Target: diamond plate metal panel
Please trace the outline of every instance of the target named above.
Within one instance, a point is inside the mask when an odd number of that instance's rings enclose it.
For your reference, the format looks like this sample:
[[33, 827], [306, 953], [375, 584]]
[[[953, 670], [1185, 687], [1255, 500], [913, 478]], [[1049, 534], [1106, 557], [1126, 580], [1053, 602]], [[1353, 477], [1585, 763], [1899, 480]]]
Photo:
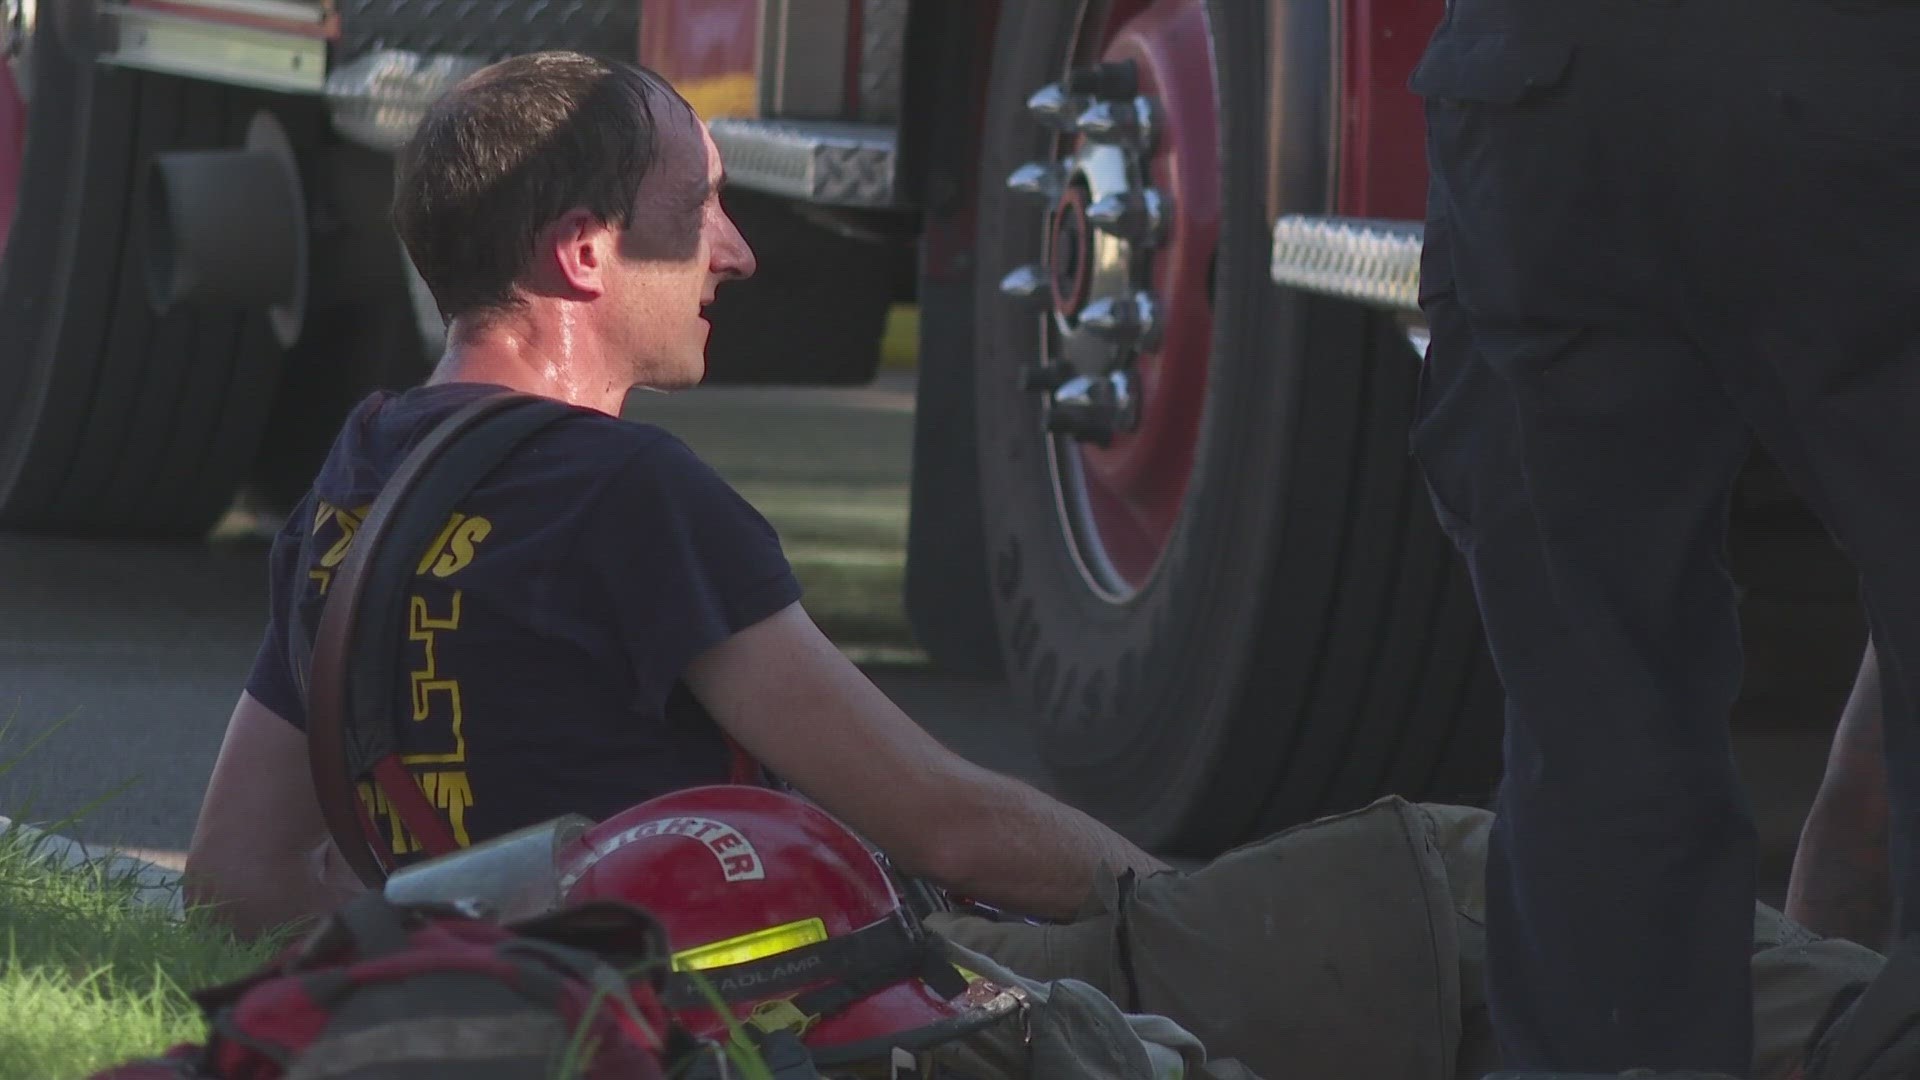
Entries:
[[862, 45], [860, 72], [860, 118], [865, 120], [888, 121], [898, 118], [900, 104], [909, 0], [862, 0]]
[[474, 57], [426, 56], [395, 50], [378, 50], [338, 66], [328, 75], [325, 92], [336, 130], [352, 141], [387, 152], [397, 151], [409, 138], [432, 103], [468, 75], [482, 67], [484, 62]]
[[604, 57], [630, 59], [637, 57], [639, 0], [338, 0], [341, 23], [340, 55], [347, 60], [380, 48], [431, 54], [451, 54], [492, 59], [550, 49], [567, 49]]
[[891, 125], [828, 121], [789, 121], [722, 118], [710, 123], [711, 134], [720, 150], [731, 182], [741, 187], [825, 205], [881, 207], [893, 205], [896, 140]]
[[1420, 223], [1303, 215], [1284, 215], [1275, 223], [1270, 276], [1276, 283], [1404, 312], [1418, 312], [1419, 266], [1425, 228]]

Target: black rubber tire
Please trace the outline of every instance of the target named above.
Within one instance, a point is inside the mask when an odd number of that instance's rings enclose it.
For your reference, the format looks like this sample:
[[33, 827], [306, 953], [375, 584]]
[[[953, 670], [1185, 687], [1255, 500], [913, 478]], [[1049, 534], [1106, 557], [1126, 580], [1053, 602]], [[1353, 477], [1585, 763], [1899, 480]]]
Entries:
[[907, 40], [909, 79], [903, 95], [903, 109], [911, 121], [903, 126], [899, 158], [901, 185], [908, 198], [924, 208], [917, 266], [920, 327], [914, 414], [910, 517], [903, 589], [906, 612], [916, 641], [943, 673], [980, 679], [1001, 677], [1000, 647], [988, 582], [981, 514], [973, 380], [975, 313], [973, 245], [981, 138], [978, 105], [986, 89], [988, 49], [977, 8], [968, 5], [920, 4], [911, 7]]
[[49, 19], [41, 21], [33, 47], [26, 168], [12, 232], [0, 269], [0, 461], [0, 526], [63, 533], [176, 537], [201, 535], [226, 510], [258, 442], [278, 368], [279, 353], [262, 315], [181, 310], [161, 319], [149, 310], [138, 225], [145, 161], [154, 151], [238, 145], [264, 96], [168, 77], [96, 66], [60, 47]]
[[1059, 76], [1075, 7], [1038, 0], [1002, 9], [982, 153], [976, 378], [982, 503], [997, 618], [1010, 685], [1031, 714], [1042, 760], [1065, 796], [1143, 844], [1169, 854], [1201, 856], [1315, 815], [1360, 805], [1384, 793], [1461, 802], [1483, 801], [1497, 776], [1500, 691], [1484, 649], [1472, 595], [1454, 552], [1438, 528], [1406, 443], [1418, 358], [1391, 317], [1271, 285], [1264, 162], [1265, 5], [1229, 0], [1209, 3], [1218, 89], [1223, 205], [1209, 387], [1186, 505], [1157, 576], [1124, 605], [1098, 598], [1073, 564], [1055, 503], [1036, 397], [1018, 382], [1036, 340], [1030, 316], [1000, 300], [996, 283], [1009, 268], [1041, 258], [1036, 210], [1004, 193], [1001, 179], [1045, 150], [1045, 135], [1024, 115], [1024, 96]]
[[914, 433], [908, 538], [903, 588], [905, 606], [914, 637], [934, 665], [946, 674], [981, 679], [1000, 677], [1002, 660], [989, 591], [981, 518], [978, 458], [974, 448], [974, 401], [971, 364], [974, 302], [970, 286], [921, 283], [921, 348], [915, 391]]

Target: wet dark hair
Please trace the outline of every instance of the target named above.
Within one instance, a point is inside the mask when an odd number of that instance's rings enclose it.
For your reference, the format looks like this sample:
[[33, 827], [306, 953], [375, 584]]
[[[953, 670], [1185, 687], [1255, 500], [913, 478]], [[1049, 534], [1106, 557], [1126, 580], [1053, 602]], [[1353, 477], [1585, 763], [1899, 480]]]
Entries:
[[[404, 245], [446, 319], [503, 312], [519, 305], [516, 286], [531, 260], [539, 233], [567, 212], [583, 208], [603, 225], [628, 229], [640, 186], [659, 160], [657, 108], [689, 108], [664, 79], [643, 67], [566, 52], [542, 52], [513, 57], [477, 72], [434, 103], [398, 156], [392, 219]], [[648, 220], [649, 228], [686, 229], [685, 222]]]

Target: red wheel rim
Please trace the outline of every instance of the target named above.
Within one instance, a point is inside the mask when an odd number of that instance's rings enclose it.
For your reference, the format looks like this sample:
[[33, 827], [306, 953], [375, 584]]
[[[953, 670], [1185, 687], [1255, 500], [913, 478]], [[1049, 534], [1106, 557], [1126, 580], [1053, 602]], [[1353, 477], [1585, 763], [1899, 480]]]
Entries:
[[[1213, 322], [1210, 279], [1220, 224], [1219, 162], [1210, 33], [1204, 0], [1115, 3], [1101, 12], [1089, 4], [1076, 63], [1132, 61], [1139, 95], [1153, 102], [1154, 136], [1147, 150], [1131, 163], [1137, 179], [1165, 197], [1172, 208], [1157, 241], [1134, 254], [1133, 279], [1148, 289], [1157, 310], [1157, 342], [1137, 352], [1130, 367], [1140, 404], [1136, 422], [1104, 445], [1056, 435], [1052, 455], [1060, 511], [1077, 560], [1096, 594], [1121, 603], [1149, 584], [1176, 534], [1190, 478], [1204, 409]], [[1085, 189], [1070, 178], [1049, 223], [1048, 267], [1058, 316], [1075, 314], [1085, 303], [1090, 252], [1064, 253], [1058, 240], [1074, 234], [1064, 215], [1084, 213]]]
[[26, 106], [23, 82], [25, 74], [25, 49], [31, 30], [31, 0], [0, 0], [0, 258], [4, 258], [24, 170], [26, 129]]

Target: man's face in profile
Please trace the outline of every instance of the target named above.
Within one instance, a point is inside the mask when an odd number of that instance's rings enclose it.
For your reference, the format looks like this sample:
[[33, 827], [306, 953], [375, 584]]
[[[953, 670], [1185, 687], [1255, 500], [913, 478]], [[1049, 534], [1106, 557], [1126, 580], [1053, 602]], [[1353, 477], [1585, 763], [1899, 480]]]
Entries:
[[752, 251], [721, 206], [720, 193], [725, 177], [719, 152], [704, 124], [681, 99], [664, 95], [656, 104], [656, 162], [639, 189], [631, 222], [622, 240], [622, 269], [619, 295], [608, 297], [619, 303], [635, 364], [638, 385], [669, 390], [697, 384], [705, 375], [705, 350], [710, 327], [702, 313], [723, 281], [751, 276], [756, 266]]

